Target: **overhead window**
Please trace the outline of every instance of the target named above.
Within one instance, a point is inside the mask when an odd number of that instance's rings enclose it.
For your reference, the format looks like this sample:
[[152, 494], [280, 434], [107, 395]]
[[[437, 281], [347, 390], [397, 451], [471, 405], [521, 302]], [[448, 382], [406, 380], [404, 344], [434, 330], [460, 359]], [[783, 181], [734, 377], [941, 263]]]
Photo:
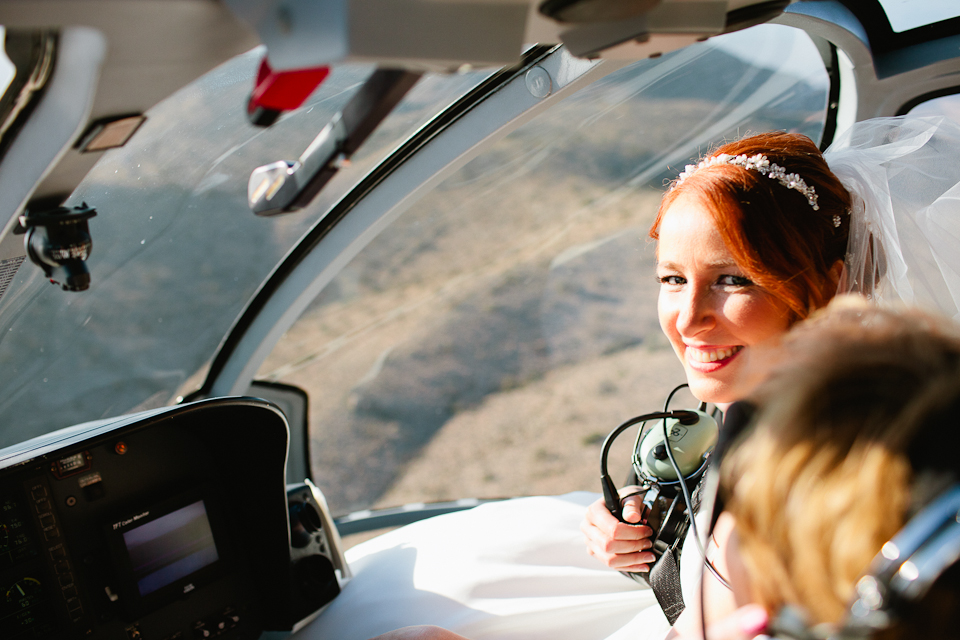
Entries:
[[909, 111], [909, 115], [922, 116], [944, 116], [960, 124], [960, 94], [953, 94], [928, 100], [917, 105]]
[[952, 18], [960, 16], [960, 4], [955, 0], [925, 0], [921, 3], [914, 0], [879, 0], [894, 32], [899, 33]]

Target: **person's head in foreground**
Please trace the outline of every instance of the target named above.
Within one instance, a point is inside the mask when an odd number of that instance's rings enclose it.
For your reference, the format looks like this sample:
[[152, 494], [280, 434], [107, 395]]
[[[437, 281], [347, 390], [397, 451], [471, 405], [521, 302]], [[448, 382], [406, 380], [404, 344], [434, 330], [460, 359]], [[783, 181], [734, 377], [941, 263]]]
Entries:
[[[749, 430], [721, 463], [721, 491], [726, 517], [735, 519], [733, 543], [727, 552], [737, 603], [760, 602], [773, 618], [786, 604], [802, 609], [810, 625], [841, 623], [856, 598], [858, 581], [882, 547], [888, 556], [891, 548], [883, 546], [920, 510], [960, 478], [960, 333], [954, 324], [914, 312], [887, 312], [844, 297], [787, 335], [768, 368], [771, 373], [750, 396], [758, 411]], [[884, 638], [952, 638], [960, 635], [960, 569], [948, 569], [921, 602], [907, 605], [895, 616], [893, 626], [873, 637]]]
[[722, 146], [679, 175], [664, 196], [649, 236], [657, 240], [657, 276], [661, 284], [658, 306], [661, 326], [683, 365], [693, 394], [702, 401], [724, 403], [739, 399], [743, 391], [744, 350], [776, 336], [829, 301], [837, 291], [849, 234], [851, 196], [828, 167], [816, 145], [804, 135], [775, 132], [751, 136]]

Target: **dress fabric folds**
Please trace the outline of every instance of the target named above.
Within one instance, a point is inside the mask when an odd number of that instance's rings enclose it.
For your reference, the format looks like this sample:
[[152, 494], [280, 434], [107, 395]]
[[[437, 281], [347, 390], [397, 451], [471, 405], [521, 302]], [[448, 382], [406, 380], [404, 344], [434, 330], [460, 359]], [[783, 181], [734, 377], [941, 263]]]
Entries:
[[662, 638], [669, 626], [651, 590], [606, 567], [587, 553], [579, 527], [586, 507], [600, 496], [594, 493], [578, 492], [564, 495], [520, 498], [481, 505], [470, 510], [443, 515], [402, 527], [349, 549], [346, 556], [355, 576], [324, 613], [297, 635], [308, 639], [364, 640], [402, 626], [429, 624], [444, 627], [474, 640], [515, 640], [541, 638], [556, 640], [602, 640], [608, 637]]

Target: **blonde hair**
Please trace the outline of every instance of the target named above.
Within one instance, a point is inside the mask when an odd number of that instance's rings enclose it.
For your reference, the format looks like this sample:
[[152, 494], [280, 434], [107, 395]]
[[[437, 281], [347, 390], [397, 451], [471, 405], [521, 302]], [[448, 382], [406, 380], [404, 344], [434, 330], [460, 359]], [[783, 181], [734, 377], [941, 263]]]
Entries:
[[[883, 545], [904, 525], [913, 503], [911, 495], [918, 456], [923, 458], [922, 467], [943, 470], [956, 464], [943, 453], [946, 443], [937, 446], [940, 437], [957, 438], [958, 425], [952, 411], [960, 398], [960, 335], [951, 323], [916, 312], [894, 313], [840, 299], [789, 333], [765, 368], [770, 374], [751, 396], [758, 407], [753, 429], [721, 465], [721, 490], [726, 510], [736, 518], [739, 546], [756, 599], [774, 613], [787, 603], [804, 607], [811, 623], [838, 622], [849, 604], [858, 578]], [[933, 431], [933, 447], [923, 447], [918, 441]]]

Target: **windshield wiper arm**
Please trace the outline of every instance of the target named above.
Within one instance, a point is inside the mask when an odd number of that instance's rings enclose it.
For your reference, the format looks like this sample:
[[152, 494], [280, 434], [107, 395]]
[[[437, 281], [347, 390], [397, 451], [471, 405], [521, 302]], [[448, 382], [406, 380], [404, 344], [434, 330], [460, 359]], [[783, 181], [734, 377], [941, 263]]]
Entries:
[[422, 74], [403, 70], [376, 69], [343, 109], [333, 117], [295, 162], [279, 161], [259, 167], [252, 172], [248, 184], [248, 203], [253, 212], [261, 216], [269, 216], [296, 211], [308, 205], [312, 200], [416, 83]]

